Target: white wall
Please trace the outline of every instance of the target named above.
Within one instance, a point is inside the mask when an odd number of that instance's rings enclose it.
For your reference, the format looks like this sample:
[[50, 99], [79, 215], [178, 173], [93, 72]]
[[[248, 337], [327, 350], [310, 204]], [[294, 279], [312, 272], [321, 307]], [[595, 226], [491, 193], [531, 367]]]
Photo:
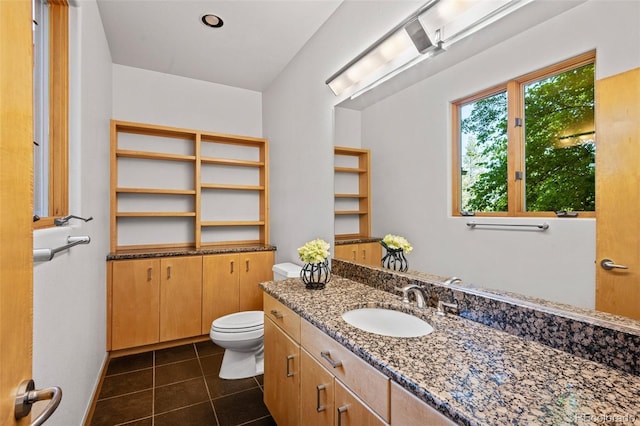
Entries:
[[334, 143], [336, 146], [357, 148], [361, 148], [362, 142], [362, 120], [360, 111], [337, 107], [334, 110]]
[[[373, 234], [397, 233], [406, 236], [415, 248], [409, 259], [411, 268], [445, 276], [457, 276], [482, 287], [502, 289], [593, 309], [595, 302], [595, 219], [545, 219], [551, 226], [547, 232], [468, 230], [465, 224], [469, 219], [451, 217], [451, 149], [450, 102], [507, 80], [592, 49], [597, 48], [596, 78], [602, 78], [640, 66], [640, 3], [590, 1], [499, 44], [364, 110], [362, 114], [362, 146], [372, 150]], [[518, 223], [539, 223], [540, 219], [516, 219]]]
[[[71, 226], [34, 232], [34, 247], [53, 247], [65, 244], [67, 235], [90, 235], [91, 244], [78, 246], [59, 254], [51, 262], [35, 263], [34, 268], [34, 323], [33, 374], [37, 387], [61, 386], [63, 393], [62, 403], [46, 425], [82, 425], [107, 354], [105, 349], [106, 327], [106, 274], [105, 259], [108, 251], [109, 197], [109, 123], [111, 112], [111, 59], [96, 3], [92, 0], [82, 0], [79, 7], [70, 7], [70, 212], [77, 215], [93, 216], [94, 220], [85, 224], [74, 220]], [[44, 402], [37, 405], [34, 411], [43, 408]]]
[[329, 242], [333, 242], [333, 106], [339, 101], [323, 82], [331, 75], [419, 6], [421, 2], [399, 1], [359, 1], [355, 2], [344, 2], [290, 63], [263, 95], [263, 110], [264, 134], [270, 141], [271, 155], [270, 185], [271, 201], [271, 240], [278, 247], [276, 262], [291, 261], [300, 263], [296, 249], [311, 239], [322, 238]]
[[185, 128], [256, 137], [262, 137], [262, 94], [258, 92], [136, 68], [113, 64], [113, 119]]

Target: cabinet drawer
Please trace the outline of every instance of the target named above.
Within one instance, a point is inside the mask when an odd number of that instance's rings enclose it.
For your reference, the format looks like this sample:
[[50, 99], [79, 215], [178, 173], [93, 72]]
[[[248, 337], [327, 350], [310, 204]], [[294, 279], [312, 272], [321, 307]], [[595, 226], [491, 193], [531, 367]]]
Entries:
[[274, 298], [266, 293], [265, 292], [263, 302], [265, 316], [269, 318], [282, 329], [292, 338], [297, 342], [300, 342], [300, 317], [296, 313]]
[[389, 392], [390, 382], [388, 378], [376, 370], [340, 344], [305, 320], [301, 320], [301, 343], [304, 348], [325, 367], [329, 370], [355, 393], [381, 417], [389, 423]]

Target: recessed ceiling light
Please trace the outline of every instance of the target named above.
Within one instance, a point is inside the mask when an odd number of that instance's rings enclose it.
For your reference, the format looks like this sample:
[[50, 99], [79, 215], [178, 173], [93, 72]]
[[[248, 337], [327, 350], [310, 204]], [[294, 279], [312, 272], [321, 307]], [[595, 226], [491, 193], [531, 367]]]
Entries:
[[224, 22], [221, 18], [215, 15], [211, 14], [206, 14], [202, 16], [201, 20], [204, 25], [215, 28], [219, 28], [223, 26]]

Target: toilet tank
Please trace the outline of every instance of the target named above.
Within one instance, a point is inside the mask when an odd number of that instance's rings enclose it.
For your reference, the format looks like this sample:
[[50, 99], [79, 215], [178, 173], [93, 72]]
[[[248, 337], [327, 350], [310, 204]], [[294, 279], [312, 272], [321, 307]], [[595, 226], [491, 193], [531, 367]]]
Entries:
[[300, 276], [301, 266], [288, 262], [284, 263], [275, 264], [272, 269], [273, 271], [273, 277], [274, 281], [279, 281], [290, 278], [295, 278]]

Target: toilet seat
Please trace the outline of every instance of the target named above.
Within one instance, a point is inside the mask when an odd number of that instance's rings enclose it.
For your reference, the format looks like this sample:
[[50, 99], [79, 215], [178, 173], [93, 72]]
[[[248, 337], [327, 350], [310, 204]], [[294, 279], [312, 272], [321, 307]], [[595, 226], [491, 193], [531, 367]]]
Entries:
[[264, 328], [264, 315], [263, 311], [245, 311], [227, 315], [219, 318], [213, 321], [211, 329], [219, 332], [234, 333], [253, 331]]

